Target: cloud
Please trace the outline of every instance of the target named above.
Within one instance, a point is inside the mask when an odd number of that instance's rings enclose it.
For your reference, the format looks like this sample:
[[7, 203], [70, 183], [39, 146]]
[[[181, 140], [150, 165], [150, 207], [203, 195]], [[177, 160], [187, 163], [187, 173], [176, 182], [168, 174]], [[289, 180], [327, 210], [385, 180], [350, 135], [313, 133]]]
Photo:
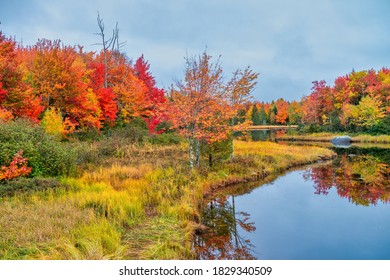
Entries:
[[118, 21], [120, 32], [120, 39], [128, 42], [123, 50], [131, 57], [135, 59], [143, 53], [151, 65], [152, 71], [160, 85], [170, 85], [173, 78], [182, 78], [184, 63], [183, 57], [187, 54], [199, 54], [204, 51], [206, 46], [209, 53], [215, 58], [222, 54], [221, 61], [227, 76], [236, 69], [249, 65], [261, 75], [254, 96], [265, 101], [280, 97], [290, 100], [309, 94], [312, 81], [325, 79], [330, 85], [337, 76], [346, 74], [354, 68], [358, 70], [372, 68], [378, 68], [390, 65], [390, 38], [388, 34], [390, 22], [387, 12], [390, 7], [389, 2], [384, 0], [372, 1], [303, 0], [299, 1], [267, 0], [199, 0], [165, 1], [143, 0], [84, 1], [74, 0], [63, 1], [55, 0], [51, 1], [37, 0], [27, 1], [15, 0], [3, 1], [0, 13], [1, 27], [7, 35], [15, 35], [18, 40], [23, 39], [25, 44], [34, 44], [38, 38], [61, 39], [66, 44], [74, 45], [79, 44], [84, 45], [87, 50], [97, 50], [98, 46], [92, 46], [100, 39], [93, 34], [98, 31], [96, 22], [97, 10], [102, 15], [108, 34]]

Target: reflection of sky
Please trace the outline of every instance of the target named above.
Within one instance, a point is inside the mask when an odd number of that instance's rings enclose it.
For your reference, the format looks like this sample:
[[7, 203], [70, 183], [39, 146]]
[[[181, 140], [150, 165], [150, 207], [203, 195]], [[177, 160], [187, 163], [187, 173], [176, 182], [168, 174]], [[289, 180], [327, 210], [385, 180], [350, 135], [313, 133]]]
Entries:
[[255, 247], [255, 257], [261, 259], [390, 259], [390, 205], [379, 202], [376, 206], [357, 206], [349, 202], [348, 199], [339, 197], [333, 187], [327, 195], [315, 195], [312, 181], [303, 179], [301, 171], [293, 171], [279, 178], [271, 184], [267, 184], [254, 190], [250, 193], [235, 198], [236, 212], [244, 211], [250, 214], [250, 221], [255, 222], [256, 231], [251, 233], [240, 231], [240, 235], [245, 238], [249, 238]]

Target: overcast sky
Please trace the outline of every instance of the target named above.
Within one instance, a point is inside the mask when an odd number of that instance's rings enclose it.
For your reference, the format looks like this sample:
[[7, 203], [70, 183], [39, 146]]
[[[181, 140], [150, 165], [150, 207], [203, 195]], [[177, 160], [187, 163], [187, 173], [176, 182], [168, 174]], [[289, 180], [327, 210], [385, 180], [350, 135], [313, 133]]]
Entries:
[[271, 0], [121, 0], [94, 1], [88, 0], [44, 1], [40, 0], [0, 0], [0, 29], [8, 36], [13, 36], [25, 45], [34, 45], [38, 38], [59, 39], [66, 45], [83, 45], [86, 50], [98, 50], [94, 43], [99, 42], [96, 18], [99, 10], [108, 34], [118, 21], [120, 32], [120, 40], [127, 42], [123, 49], [129, 57], [135, 59], [143, 54], [150, 63], [152, 72], [160, 86], [168, 87], [175, 79], [182, 79], [186, 53], [193, 55], [201, 54], [207, 46], [207, 52], [216, 59], [220, 54], [222, 63], [227, 79], [236, 68], [245, 68], [248, 64], [255, 71], [260, 73], [257, 86], [253, 93], [256, 100], [269, 101], [282, 97], [287, 100], [299, 100], [304, 95], [309, 95], [313, 80], [326, 80], [328, 84], [332, 84], [337, 76], [348, 74], [353, 68], [357, 71], [375, 68], [390, 67], [390, 0], [378, 0], [347, 1], [339, 0], [309, 0], [293, 1]]

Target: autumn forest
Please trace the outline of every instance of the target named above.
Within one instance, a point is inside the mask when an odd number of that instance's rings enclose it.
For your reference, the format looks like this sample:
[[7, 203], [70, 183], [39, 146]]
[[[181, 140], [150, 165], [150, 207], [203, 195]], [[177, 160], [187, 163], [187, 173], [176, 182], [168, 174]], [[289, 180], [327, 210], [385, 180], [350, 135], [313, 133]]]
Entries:
[[[185, 76], [185, 83], [168, 89], [158, 88], [150, 70], [150, 66], [143, 56], [133, 61], [114, 47], [110, 49], [105, 48], [99, 53], [84, 51], [82, 46], [65, 46], [60, 41], [40, 40], [33, 46], [21, 46], [11, 38], [1, 34], [1, 47], [0, 118], [4, 121], [16, 118], [26, 118], [36, 123], [41, 122], [46, 129], [64, 136], [77, 130], [90, 129], [100, 129], [125, 123], [134, 118], [139, 117], [145, 121], [150, 133], [162, 133], [164, 123], [177, 124], [180, 118], [177, 113], [181, 112], [185, 116], [190, 117], [189, 113], [176, 110], [191, 97], [183, 95], [184, 87], [191, 86], [191, 79], [202, 78]], [[235, 115], [241, 121], [249, 121], [256, 125], [263, 124], [299, 124], [309, 126], [317, 126], [318, 130], [338, 130], [385, 133], [390, 109], [390, 72], [388, 68], [353, 71], [341, 77], [336, 77], [333, 85], [326, 85], [325, 81], [313, 81], [312, 92], [298, 101], [288, 101], [278, 99], [271, 103], [250, 100], [248, 97], [254, 86], [259, 75], [248, 68], [235, 72], [231, 80], [223, 84], [220, 65], [212, 65], [211, 57], [205, 53], [198, 58], [187, 58], [186, 65], [188, 75], [190, 70], [198, 67], [200, 76], [203, 67], [209, 71], [210, 78], [209, 93], [213, 95], [207, 106], [210, 112], [214, 106], [220, 108], [216, 111], [223, 112], [228, 108], [234, 111], [223, 116], [227, 121]], [[48, 120], [54, 118], [63, 124], [51, 128]], [[219, 93], [211, 93], [212, 87], [218, 87]]]

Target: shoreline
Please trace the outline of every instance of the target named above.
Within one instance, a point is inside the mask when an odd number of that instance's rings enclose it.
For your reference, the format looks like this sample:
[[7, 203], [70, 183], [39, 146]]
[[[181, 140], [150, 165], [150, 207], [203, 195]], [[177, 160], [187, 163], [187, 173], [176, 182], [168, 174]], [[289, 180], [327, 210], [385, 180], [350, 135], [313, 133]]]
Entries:
[[[347, 136], [347, 134], [338, 134], [322, 133], [317, 134], [297, 135], [287, 135], [276, 137], [276, 140], [283, 141], [290, 141], [295, 142], [293, 141], [322, 142], [331, 142], [332, 138], [339, 136]], [[390, 144], [390, 135], [380, 135], [376, 136], [370, 135], [357, 135], [355, 136], [351, 136], [351, 143], [373, 143]]]
[[256, 130], [268, 130], [289, 129], [295, 129], [299, 126], [297, 125], [254, 125], [252, 126], [248, 126], [250, 127], [246, 128], [247, 131]]

